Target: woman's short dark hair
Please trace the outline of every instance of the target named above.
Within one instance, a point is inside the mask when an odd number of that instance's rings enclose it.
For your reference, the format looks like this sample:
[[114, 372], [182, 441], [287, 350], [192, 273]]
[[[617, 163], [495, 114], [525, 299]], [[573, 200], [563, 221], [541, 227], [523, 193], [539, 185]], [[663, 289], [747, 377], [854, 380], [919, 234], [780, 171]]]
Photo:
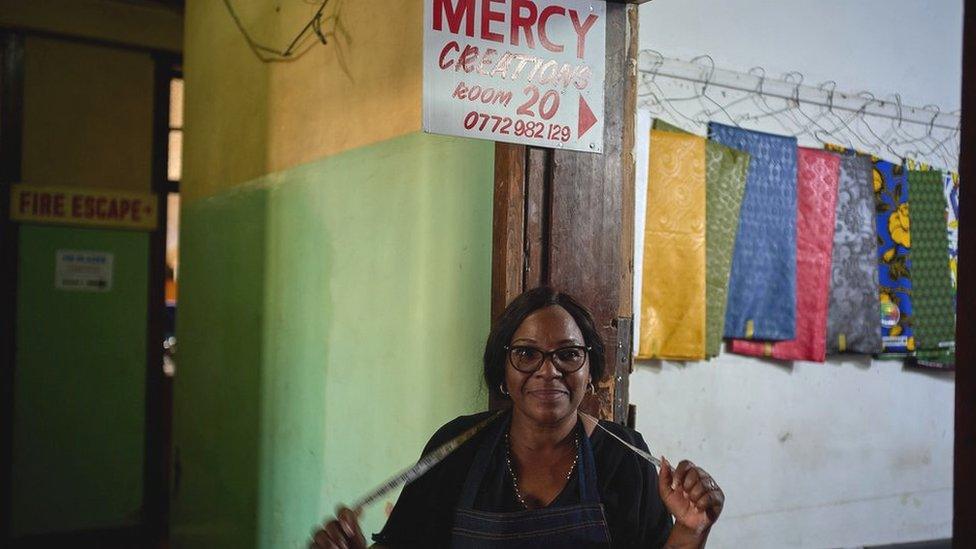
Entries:
[[484, 368], [484, 378], [489, 390], [497, 396], [504, 398], [499, 388], [504, 379], [507, 360], [506, 346], [510, 344], [512, 337], [525, 318], [535, 311], [554, 305], [560, 306], [571, 315], [582, 333], [585, 345], [590, 347], [588, 358], [590, 373], [594, 381], [601, 379], [604, 371], [605, 363], [605, 347], [591, 314], [584, 306], [571, 296], [548, 287], [543, 286], [526, 291], [512, 301], [495, 322], [487, 340], [483, 358]]

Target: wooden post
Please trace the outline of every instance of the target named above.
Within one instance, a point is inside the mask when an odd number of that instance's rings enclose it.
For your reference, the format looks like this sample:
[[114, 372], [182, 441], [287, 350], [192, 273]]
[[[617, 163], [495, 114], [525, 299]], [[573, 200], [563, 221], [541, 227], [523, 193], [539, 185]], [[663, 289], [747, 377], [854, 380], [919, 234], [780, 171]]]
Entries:
[[607, 376], [599, 382], [596, 398], [583, 404], [589, 412], [623, 423], [627, 417], [627, 388], [632, 361], [630, 352], [632, 305], [631, 301], [634, 198], [634, 163], [633, 154], [636, 88], [637, 8], [633, 5], [607, 3], [604, 127], [604, 153], [598, 154], [500, 144], [496, 146], [492, 313], [495, 318], [509, 301], [523, 291], [544, 283], [572, 294], [590, 308], [607, 345]]
[[[976, 195], [969, 189], [960, 192], [960, 221], [957, 306], [955, 403], [953, 546], [958, 549], [976, 547], [976, 471], [976, 372], [973, 368], [976, 363], [976, 243]], [[963, 73], [960, 172], [960, 182], [976, 182], [976, 0], [965, 0], [963, 43]]]
[[0, 269], [3, 275], [2, 294], [0, 301], [0, 543], [8, 541], [10, 536], [10, 520], [12, 505], [12, 476], [14, 409], [14, 373], [16, 361], [16, 324], [19, 226], [9, 219], [10, 185], [20, 182], [21, 175], [24, 65], [23, 60], [24, 41], [21, 33], [3, 32], [0, 36]]

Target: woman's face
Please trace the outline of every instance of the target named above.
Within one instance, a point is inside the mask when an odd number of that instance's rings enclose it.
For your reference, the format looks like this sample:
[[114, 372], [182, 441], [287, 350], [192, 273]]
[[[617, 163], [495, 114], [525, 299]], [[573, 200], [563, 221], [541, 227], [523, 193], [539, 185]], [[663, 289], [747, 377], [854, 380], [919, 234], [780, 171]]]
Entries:
[[[553, 364], [550, 357], [533, 373], [523, 373], [513, 367], [508, 354], [506, 358], [505, 385], [512, 399], [514, 408], [529, 418], [541, 424], [553, 424], [576, 412], [585, 394], [590, 378], [588, 356], [584, 365], [575, 372], [563, 374]], [[553, 305], [535, 311], [526, 317], [513, 335], [509, 346], [528, 346], [547, 352], [568, 346], [585, 346], [583, 335], [571, 315], [559, 305]]]

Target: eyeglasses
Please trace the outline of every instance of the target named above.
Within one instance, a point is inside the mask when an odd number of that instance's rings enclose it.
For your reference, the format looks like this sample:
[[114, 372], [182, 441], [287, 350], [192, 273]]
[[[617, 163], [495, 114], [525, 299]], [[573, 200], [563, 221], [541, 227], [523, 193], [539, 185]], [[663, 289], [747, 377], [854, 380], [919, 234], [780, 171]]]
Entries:
[[521, 373], [533, 373], [541, 367], [545, 360], [549, 359], [555, 368], [563, 374], [567, 374], [579, 371], [586, 362], [590, 347], [580, 346], [566, 346], [547, 352], [531, 346], [505, 346], [511, 365]]

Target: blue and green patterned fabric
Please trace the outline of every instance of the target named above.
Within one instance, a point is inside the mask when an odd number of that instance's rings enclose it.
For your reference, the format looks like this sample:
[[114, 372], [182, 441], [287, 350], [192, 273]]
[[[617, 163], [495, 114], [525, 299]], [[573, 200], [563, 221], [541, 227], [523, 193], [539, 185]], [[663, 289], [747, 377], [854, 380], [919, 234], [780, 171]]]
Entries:
[[918, 366], [948, 368], [954, 365], [955, 314], [953, 289], [949, 265], [946, 261], [946, 251], [948, 247], [948, 234], [946, 222], [946, 211], [947, 205], [943, 191], [944, 177], [942, 171], [908, 171], [911, 206], [910, 215], [913, 242], [912, 257], [912, 278], [915, 321], [913, 328]]
[[909, 205], [909, 184], [905, 166], [874, 157], [873, 185], [877, 220], [879, 273], [883, 352], [900, 354], [915, 351], [913, 309], [912, 305], [911, 248]]

